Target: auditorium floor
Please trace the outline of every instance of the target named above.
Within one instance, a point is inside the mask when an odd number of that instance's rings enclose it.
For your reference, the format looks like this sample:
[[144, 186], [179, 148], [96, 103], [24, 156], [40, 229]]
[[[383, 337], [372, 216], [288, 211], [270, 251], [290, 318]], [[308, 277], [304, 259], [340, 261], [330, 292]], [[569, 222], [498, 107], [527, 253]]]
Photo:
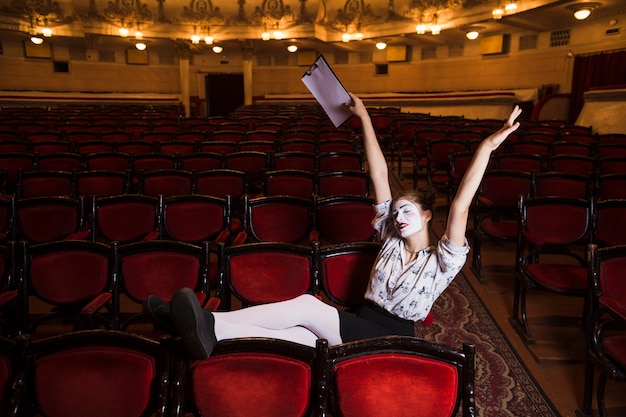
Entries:
[[[500, 245], [493, 243], [485, 243], [482, 248], [484, 271], [484, 282], [479, 281], [471, 269], [471, 252], [464, 270], [464, 274], [502, 330], [520, 357], [563, 417], [576, 417], [576, 410], [582, 406], [584, 385], [584, 374], [585, 342], [581, 321], [583, 308], [583, 300], [539, 291], [531, 291], [528, 296], [527, 305], [530, 329], [536, 340], [534, 345], [527, 346], [509, 323], [513, 301], [513, 267], [515, 260], [515, 243]], [[606, 401], [609, 417], [626, 416], [626, 384], [614, 383], [608, 381], [606, 389]], [[438, 235], [444, 231], [447, 214], [446, 200], [442, 189], [437, 200], [435, 216], [433, 222], [433, 230]], [[413, 188], [412, 180], [403, 180], [400, 185], [406, 188]], [[425, 185], [425, 179], [420, 177], [418, 181], [418, 187]], [[594, 392], [593, 411], [597, 416]]]

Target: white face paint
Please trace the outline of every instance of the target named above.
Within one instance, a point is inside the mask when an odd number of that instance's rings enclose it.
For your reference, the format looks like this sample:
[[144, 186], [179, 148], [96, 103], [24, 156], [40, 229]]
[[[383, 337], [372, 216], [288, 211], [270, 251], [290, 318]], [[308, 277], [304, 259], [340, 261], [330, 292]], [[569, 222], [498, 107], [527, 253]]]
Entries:
[[395, 227], [399, 234], [404, 238], [422, 230], [423, 226], [423, 222], [420, 209], [416, 204], [410, 201], [401, 199], [395, 202], [393, 208], [392, 215], [395, 221]]

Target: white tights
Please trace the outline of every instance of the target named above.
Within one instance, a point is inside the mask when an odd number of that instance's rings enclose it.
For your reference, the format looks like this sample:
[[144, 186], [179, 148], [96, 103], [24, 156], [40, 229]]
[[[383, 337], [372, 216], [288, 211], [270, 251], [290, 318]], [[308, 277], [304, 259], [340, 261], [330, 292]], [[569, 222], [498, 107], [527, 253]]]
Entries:
[[336, 309], [311, 295], [305, 294], [290, 300], [254, 306], [226, 312], [214, 312], [215, 322], [215, 332], [217, 340], [245, 337], [262, 337], [275, 338], [294, 342], [314, 347], [317, 339], [322, 338], [327, 339], [331, 346], [341, 343], [339, 316]]

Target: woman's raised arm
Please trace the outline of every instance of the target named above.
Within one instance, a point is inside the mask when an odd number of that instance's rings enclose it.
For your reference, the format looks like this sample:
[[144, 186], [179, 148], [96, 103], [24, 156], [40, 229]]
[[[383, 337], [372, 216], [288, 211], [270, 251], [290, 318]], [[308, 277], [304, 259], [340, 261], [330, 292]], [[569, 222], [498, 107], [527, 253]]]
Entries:
[[465, 242], [465, 236], [470, 206], [488, 165], [491, 153], [501, 145], [511, 133], [519, 127], [519, 122], [516, 122], [517, 117], [521, 114], [521, 109], [517, 106], [515, 106], [504, 126], [500, 129], [482, 141], [478, 147], [470, 164], [465, 174], [462, 179], [455, 196], [451, 203], [446, 230], [446, 234], [451, 243], [457, 246], [463, 246]]
[[370, 117], [366, 108], [360, 98], [349, 92], [353, 102], [348, 104], [352, 113], [361, 119], [363, 139], [363, 144], [365, 152], [369, 175], [371, 180], [375, 198], [377, 204], [391, 199], [391, 191], [389, 181], [389, 176], [387, 164], [383, 153], [378, 142]]

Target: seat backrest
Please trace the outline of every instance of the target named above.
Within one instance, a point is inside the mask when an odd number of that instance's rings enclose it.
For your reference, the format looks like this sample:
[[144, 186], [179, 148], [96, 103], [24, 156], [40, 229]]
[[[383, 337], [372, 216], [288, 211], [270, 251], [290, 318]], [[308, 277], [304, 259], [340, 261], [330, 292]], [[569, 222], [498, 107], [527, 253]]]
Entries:
[[334, 303], [344, 307], [355, 308], [362, 306], [364, 302], [364, 297], [372, 270], [381, 247], [380, 242], [354, 242], [320, 247], [316, 246], [317, 267], [319, 284], [325, 295]]
[[529, 173], [534, 172], [540, 172], [545, 170], [545, 163], [544, 156], [540, 154], [512, 153], [497, 153], [494, 155], [495, 165], [496, 168]]
[[73, 144], [73, 150], [78, 153], [85, 154], [93, 154], [103, 152], [111, 152], [115, 151], [115, 143], [102, 140], [96, 140], [94, 141], [89, 141], [81, 142]]
[[534, 140], [523, 140], [519, 141], [509, 142], [505, 143], [505, 147], [507, 151], [515, 154], [519, 154], [526, 155], [524, 154], [548, 155], [551, 153], [552, 143], [544, 141]]
[[590, 156], [570, 154], [554, 154], [549, 157], [548, 162], [549, 169], [553, 171], [576, 173], [584, 175], [590, 175], [595, 172], [596, 164], [596, 159]]
[[141, 172], [145, 173], [163, 169], [175, 169], [175, 159], [174, 155], [170, 155], [159, 153], [147, 153], [145, 154], [136, 154], [131, 156], [131, 169], [134, 176], [138, 178]]
[[[114, 295], [115, 311], [119, 311], [120, 298], [122, 295], [133, 302], [140, 304], [150, 295], [155, 295], [169, 302], [173, 294], [178, 290], [185, 287], [191, 288], [198, 293], [208, 294], [209, 250], [208, 242], [198, 245], [172, 240], [153, 240], [119, 245], [113, 244], [115, 255], [115, 269], [119, 284]], [[120, 317], [115, 318], [121, 330], [125, 329], [144, 314], [140, 314], [125, 321]]]
[[469, 145], [468, 141], [457, 139], [445, 138], [443, 139], [433, 139], [428, 142], [427, 151], [428, 167], [436, 167], [448, 171], [450, 163], [450, 153], [463, 152], [467, 150]]
[[39, 155], [37, 161], [38, 169], [42, 171], [64, 171], [71, 172], [74, 170], [80, 170], [82, 167], [83, 159], [81, 154], [69, 152], [57, 152], [54, 153]]
[[511, 170], [495, 169], [486, 172], [483, 178], [477, 194], [478, 199], [478, 203], [483, 203], [491, 209], [506, 210], [512, 210], [516, 211], [520, 195], [529, 196], [533, 188], [533, 178], [531, 173], [523, 172], [518, 172]]
[[39, 197], [26, 199], [14, 200], [14, 239], [27, 241], [31, 243], [40, 243], [66, 239], [74, 234], [83, 232], [85, 224], [85, 206], [83, 197], [75, 199], [63, 197]]
[[147, 142], [136, 139], [132, 139], [129, 141], [116, 143], [116, 150], [119, 152], [126, 153], [132, 155], [138, 155], [151, 153], [156, 149], [155, 144], [151, 142]]
[[224, 165], [226, 169], [236, 170], [246, 172], [249, 184], [258, 184], [262, 181], [264, 173], [269, 169], [269, 154], [264, 152], [252, 151], [241, 151], [224, 155], [225, 160]]
[[626, 199], [610, 199], [608, 200], [601, 200], [597, 201], [595, 206], [594, 227], [594, 240], [598, 245], [603, 246], [626, 245], [626, 223], [624, 219], [626, 215]]
[[185, 129], [175, 134], [175, 141], [189, 142], [198, 143], [207, 140], [207, 136], [206, 132], [201, 131], [192, 129]]
[[268, 196], [286, 195], [288, 196], [304, 198], [311, 198], [312, 194], [316, 194], [316, 179], [314, 173], [300, 170], [276, 170], [266, 172], [263, 184], [263, 195]]
[[592, 143], [571, 142], [560, 140], [551, 144], [551, 150], [553, 155], [580, 155], [589, 157], [594, 156], [595, 148]]
[[[241, 130], [223, 130], [220, 126], [220, 130], [216, 130], [211, 133], [212, 140], [217, 141], [222, 141], [238, 143], [245, 140], [245, 127]], [[233, 128], [236, 126], [228, 124], [228, 128]]]
[[287, 243], [271, 242], [260, 242], [229, 246], [223, 243], [219, 244], [219, 260], [220, 270], [218, 292], [221, 299], [221, 306], [228, 309], [231, 304], [231, 294], [241, 301], [244, 306], [248, 305], [287, 300], [306, 293], [316, 293], [315, 284], [313, 251], [312, 246], [309, 247]]
[[221, 153], [209, 152], [194, 152], [178, 156], [178, 162], [179, 168], [189, 171], [196, 172], [201, 172], [210, 170], [223, 168], [223, 156]]
[[250, 199], [246, 194], [244, 198], [244, 228], [253, 239], [259, 241], [296, 243], [306, 240], [314, 226], [314, 207], [313, 196], [302, 198], [282, 195], [274, 196], [264, 196]]
[[626, 198], [626, 173], [621, 174], [612, 174], [596, 175], [595, 194], [598, 199], [619, 199]]
[[624, 276], [623, 272], [626, 267], [626, 245], [618, 245], [608, 246], [603, 248], [592, 244], [588, 246], [589, 260], [589, 283], [590, 305], [588, 311], [589, 324], [590, 324], [594, 313], [598, 308], [602, 298], [605, 304], [611, 306], [622, 306], [626, 305], [626, 288], [624, 285]]
[[16, 192], [17, 198], [30, 198], [50, 196], [55, 196], [74, 197], [75, 172], [57, 171], [36, 171], [24, 172], [20, 171], [18, 174], [17, 188]]
[[174, 140], [174, 132], [158, 131], [152, 131], [150, 132], [143, 132], [140, 134], [141, 140], [149, 143], [153, 143], [170, 142]]
[[77, 173], [76, 184], [76, 195], [91, 199], [91, 195], [100, 198], [125, 194], [129, 191], [129, 171], [94, 170], [92, 171], [82, 171]]
[[592, 240], [592, 226], [594, 207], [594, 199], [575, 199], [563, 197], [544, 197], [526, 198], [522, 196], [519, 200], [519, 207], [520, 235], [531, 238], [535, 246], [546, 248], [580, 244], [585, 245]]
[[341, 171], [351, 170], [358, 171], [363, 170], [363, 156], [360, 152], [339, 151], [334, 152], [323, 152], [319, 153], [318, 162], [318, 168], [320, 172]]
[[179, 154], [182, 155], [191, 153], [195, 152], [198, 143], [191, 141], [175, 140], [173, 141], [163, 142], [159, 143], [158, 148], [158, 152], [173, 155]]
[[296, 151], [303, 152], [309, 152], [314, 153], [317, 149], [317, 144], [315, 140], [307, 139], [293, 139], [289, 140], [284, 140], [280, 141], [279, 146], [279, 151], [284, 152]]
[[334, 243], [340, 243], [372, 240], [375, 236], [375, 231], [371, 223], [374, 217], [375, 213], [373, 206], [374, 202], [373, 198], [347, 195], [320, 198], [316, 204], [316, 213], [315, 217], [318, 231], [321, 239]]
[[312, 152], [290, 151], [285, 152], [278, 152], [272, 155], [272, 166], [274, 170], [279, 170], [292, 169], [310, 172], [315, 172], [317, 168], [317, 154]]
[[100, 139], [107, 141], [114, 142], [127, 142], [133, 139], [133, 133], [128, 131], [119, 131], [115, 131], [103, 132], [100, 133]]
[[255, 130], [249, 129], [246, 134], [246, 141], [259, 141], [268, 142], [274, 144], [278, 140], [279, 136], [277, 131], [267, 130]]
[[156, 197], [136, 194], [121, 195], [101, 198], [92, 198], [90, 223], [92, 240], [116, 241], [122, 244], [146, 239], [154, 232], [158, 237], [159, 223], [157, 212], [158, 205]]
[[319, 197], [327, 197], [341, 195], [354, 195], [366, 197], [370, 195], [371, 187], [368, 173], [364, 171], [337, 171], [333, 172], [323, 172], [318, 174], [318, 186], [317, 188]]
[[622, 157], [604, 157], [600, 158], [597, 158], [597, 170], [600, 175], [609, 174], [626, 174], [626, 158]]
[[85, 170], [100, 170], [123, 171], [127, 171], [130, 167], [130, 154], [119, 152], [103, 152], [95, 154], [89, 154], [85, 156]]
[[204, 141], [199, 144], [199, 152], [209, 152], [221, 154], [221, 155], [236, 152], [237, 148], [237, 142], [221, 141], [217, 141], [212, 140], [208, 141]]
[[21, 407], [26, 411], [31, 405], [49, 417], [117, 416], [140, 417], [151, 415], [162, 416], [168, 406], [168, 396], [163, 394], [169, 391], [169, 353], [171, 346], [165, 339], [158, 341], [125, 332], [94, 330], [71, 333], [34, 341], [30, 341], [27, 335], [20, 336], [18, 344], [27, 345], [21, 349], [27, 354], [29, 371], [25, 391], [29, 393]]
[[36, 166], [36, 155], [31, 153], [13, 152], [0, 154], [0, 170], [6, 171], [7, 192], [14, 193], [19, 170], [26, 172], [35, 170]]
[[178, 195], [185, 195], [192, 194], [194, 181], [194, 173], [190, 171], [175, 169], [160, 169], [152, 171], [140, 173], [138, 187], [139, 193], [156, 197], [160, 195], [167, 197]]
[[[52, 319], [64, 313], [75, 318], [76, 323], [86, 322], [87, 316], [81, 313], [80, 309], [100, 296], [107, 297], [104, 301], [110, 301], [113, 283], [112, 251], [109, 245], [87, 240], [65, 240], [32, 245], [21, 241], [21, 258], [20, 267], [23, 275], [20, 291], [21, 309], [20, 314], [25, 322], [32, 321], [22, 329], [23, 332], [34, 333], [41, 323], [48, 319]], [[30, 308], [32, 296], [52, 306], [50, 310], [36, 320], [31, 320], [35, 316]], [[107, 324], [111, 322], [112, 317], [98, 316], [100, 324]]]
[[189, 378], [183, 378], [189, 381], [192, 407], [199, 415], [210, 416], [245, 417], [253, 415], [259, 417], [304, 417], [312, 414], [315, 403], [315, 348], [276, 339], [238, 339], [220, 342], [215, 348], [209, 359], [194, 362], [188, 370]]
[[248, 181], [246, 172], [228, 169], [217, 169], [196, 173], [195, 179], [195, 193], [204, 195], [208, 195], [223, 198], [229, 195], [233, 198], [233, 204], [237, 204], [244, 194], [248, 193]]
[[84, 131], [78, 131], [68, 132], [64, 133], [65, 139], [75, 144], [81, 142], [85, 142], [96, 141], [100, 139], [100, 133], [95, 131], [82, 130]]
[[583, 199], [591, 197], [591, 182], [588, 176], [583, 174], [571, 173], [552, 171], [535, 173], [533, 196], [541, 197], [544, 196], [557, 196]]
[[223, 232], [229, 232], [230, 228], [232, 204], [230, 196], [224, 199], [212, 196], [195, 194], [193, 195], [182, 195], [165, 198], [163, 196], [159, 198], [159, 202], [162, 221], [162, 238], [182, 241], [197, 244], [204, 241], [214, 241]]
[[423, 339], [410, 337], [390, 336], [342, 344], [328, 348], [324, 340], [318, 341], [318, 355], [325, 377], [318, 378], [318, 384], [322, 387], [321, 402], [327, 411], [323, 415], [340, 415], [346, 417], [369, 417], [380, 416], [383, 409], [385, 415], [401, 417], [412, 417], [417, 414], [432, 417], [475, 416], [474, 395], [474, 371], [475, 349], [473, 345], [464, 342], [462, 350]]

